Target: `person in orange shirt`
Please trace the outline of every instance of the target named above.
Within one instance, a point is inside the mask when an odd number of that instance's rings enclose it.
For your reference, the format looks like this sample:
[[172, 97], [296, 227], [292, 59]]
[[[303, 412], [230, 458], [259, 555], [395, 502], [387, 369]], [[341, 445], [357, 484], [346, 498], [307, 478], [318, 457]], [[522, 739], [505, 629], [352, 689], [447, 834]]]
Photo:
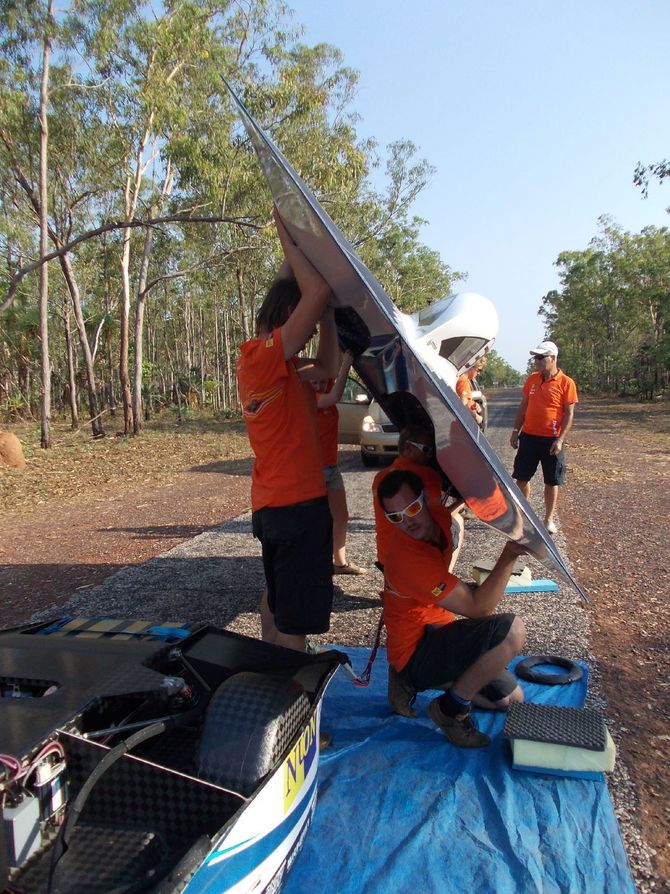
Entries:
[[575, 382], [557, 367], [558, 348], [552, 341], [545, 341], [530, 351], [537, 368], [528, 378], [523, 387], [523, 395], [517, 411], [510, 440], [511, 445], [517, 452], [514, 463], [513, 476], [527, 500], [530, 495], [530, 482], [541, 462], [544, 481], [545, 525], [550, 534], [556, 534], [555, 512], [558, 500], [558, 489], [565, 481], [565, 440], [573, 425], [574, 408], [578, 400]]
[[[442, 502], [442, 479], [440, 474], [430, 463], [433, 454], [432, 435], [426, 428], [416, 425], [407, 425], [400, 431], [398, 442], [398, 456], [388, 467], [376, 473], [372, 486], [373, 503], [377, 536], [377, 550], [379, 562], [384, 563], [383, 548], [383, 531], [389, 524], [378, 502], [377, 495], [379, 485], [390, 473], [400, 470], [412, 471], [421, 478], [428, 499], [433, 505]], [[462, 533], [462, 520], [459, 515], [460, 525], [459, 540]]]
[[479, 358], [474, 365], [458, 378], [456, 384], [456, 392], [461, 398], [463, 404], [470, 410], [474, 417], [477, 424], [481, 426], [483, 420], [479, 406], [472, 398], [472, 382], [479, 374], [483, 369], [485, 365], [485, 358]]
[[312, 382], [317, 398], [317, 416], [324, 474], [327, 491], [328, 502], [333, 522], [333, 573], [337, 575], [362, 575], [366, 573], [366, 569], [352, 562], [347, 561], [346, 552], [347, 527], [349, 516], [344, 482], [338, 466], [338, 422], [339, 416], [337, 405], [342, 396], [354, 355], [345, 351], [336, 379], [326, 381], [324, 388], [318, 380]]
[[[256, 318], [256, 337], [242, 345], [236, 372], [244, 420], [255, 457], [251, 489], [253, 534], [261, 541], [267, 588], [261, 602], [262, 639], [290, 648], [304, 651], [306, 634], [326, 632], [329, 628], [332, 603], [332, 522], [327, 500], [318, 435], [316, 404], [310, 380], [331, 377], [339, 354], [332, 308], [327, 307], [332, 293], [328, 285], [289, 236], [275, 208], [275, 222], [286, 260], [267, 294]], [[316, 359], [295, 357], [314, 333], [318, 322], [320, 338]]]
[[[522, 620], [511, 614], [493, 614], [503, 595], [517, 558], [525, 549], [511, 540], [506, 543], [492, 572], [479, 587], [471, 587], [452, 574], [453, 554], [450, 514], [442, 506], [428, 503], [421, 478], [409, 471], [393, 471], [380, 483], [377, 496], [389, 526], [382, 535], [388, 542], [384, 567], [385, 582], [383, 596], [389, 665], [402, 680], [408, 694], [427, 689], [447, 689], [429, 704], [429, 715], [454, 745], [466, 748], [484, 747], [490, 743], [489, 737], [479, 731], [470, 717], [471, 703], [476, 700], [499, 709], [505, 709], [511, 702], [524, 700], [522, 690], [506, 666], [521, 650], [525, 641], [525, 630]], [[414, 716], [410, 697], [406, 704], [405, 716]]]

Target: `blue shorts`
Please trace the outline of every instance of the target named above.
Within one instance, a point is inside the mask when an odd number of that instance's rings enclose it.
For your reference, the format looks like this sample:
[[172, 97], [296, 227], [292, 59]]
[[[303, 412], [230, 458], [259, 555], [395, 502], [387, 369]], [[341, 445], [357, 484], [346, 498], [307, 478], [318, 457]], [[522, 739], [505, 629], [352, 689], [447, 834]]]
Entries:
[[268, 605], [274, 617], [274, 624], [280, 632], [292, 635], [302, 635], [323, 633], [329, 630], [333, 596], [332, 569], [332, 520], [326, 496], [316, 499], [281, 507], [265, 507], [252, 513], [252, 528], [254, 536], [261, 541], [264, 568], [268, 592]]
[[563, 449], [555, 457], [550, 454], [551, 447], [556, 439], [552, 437], [545, 437], [526, 434], [522, 432], [519, 436], [519, 446], [514, 460], [513, 477], [516, 481], [530, 481], [537, 470], [538, 464], [542, 466], [544, 481], [545, 485], [556, 486], [565, 484], [566, 472], [565, 453]]

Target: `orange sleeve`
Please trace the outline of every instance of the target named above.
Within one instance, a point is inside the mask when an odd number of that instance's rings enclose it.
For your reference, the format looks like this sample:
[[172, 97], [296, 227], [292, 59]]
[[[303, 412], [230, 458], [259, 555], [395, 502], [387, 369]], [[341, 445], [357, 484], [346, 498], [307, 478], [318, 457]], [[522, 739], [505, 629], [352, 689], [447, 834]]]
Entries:
[[459, 396], [469, 402], [471, 401], [471, 394], [472, 392], [470, 380], [467, 375], [463, 374], [458, 379], [456, 385], [456, 391]]

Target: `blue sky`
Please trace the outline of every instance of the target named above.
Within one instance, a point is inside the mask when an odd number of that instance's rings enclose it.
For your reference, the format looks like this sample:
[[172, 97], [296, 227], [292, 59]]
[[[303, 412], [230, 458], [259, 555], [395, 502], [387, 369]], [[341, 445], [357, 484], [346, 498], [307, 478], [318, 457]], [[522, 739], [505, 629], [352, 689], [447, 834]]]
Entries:
[[311, 0], [288, 0], [307, 43], [328, 42], [342, 49], [345, 63], [360, 72], [359, 89], [352, 108], [359, 114], [358, 135], [375, 138], [382, 147], [397, 139], [411, 139], [437, 172], [412, 211], [428, 221], [421, 238], [455, 269], [469, 273], [464, 288], [484, 294], [495, 302], [501, 320], [496, 349], [515, 368], [525, 371], [529, 348], [542, 339], [544, 329], [537, 313], [543, 294], [559, 285], [554, 262], [560, 251], [585, 248], [598, 231], [598, 218], [606, 213], [625, 229], [636, 233], [647, 225], [670, 226], [670, 184], [653, 185], [646, 201], [631, 181], [637, 161], [652, 163], [670, 156], [670, 2], [663, 0], [418, 0], [340, 0], [333, 4]]

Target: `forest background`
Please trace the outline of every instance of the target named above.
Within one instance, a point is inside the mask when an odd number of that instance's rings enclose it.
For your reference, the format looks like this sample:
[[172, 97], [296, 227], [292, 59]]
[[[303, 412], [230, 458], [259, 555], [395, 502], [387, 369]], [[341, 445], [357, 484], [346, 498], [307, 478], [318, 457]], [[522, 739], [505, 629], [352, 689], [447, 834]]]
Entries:
[[[51, 413], [68, 414], [73, 431], [87, 423], [94, 438], [103, 436], [106, 414], [123, 413], [123, 433], [139, 434], [146, 419], [169, 406], [182, 418], [187, 408], [201, 407], [221, 417], [238, 414], [234, 368], [239, 345], [253, 334], [255, 313], [279, 260], [268, 190], [219, 76], [224, 72], [252, 114], [272, 136], [399, 308], [412, 312], [451, 292], [463, 276], [421, 241], [421, 220], [411, 213], [414, 200], [430, 181], [432, 169], [409, 139], [383, 147], [357, 136], [355, 102], [357, 76], [334, 45], [304, 45], [287, 7], [274, 0], [231, 2], [188, 0], [143, 5], [120, 0], [75, 0], [56, 12], [52, 1], [14, 2], [0, 2], [0, 239], [5, 263], [0, 271], [0, 423], [40, 418], [41, 446], [51, 446]], [[561, 363], [584, 389], [655, 398], [667, 389], [670, 364], [670, 235], [666, 228], [651, 227], [629, 234], [604, 217], [598, 234], [584, 250], [564, 252], [557, 258], [561, 287], [537, 298], [547, 335], [561, 344]], [[493, 352], [482, 384], [517, 385], [521, 374]], [[640, 189], [669, 174], [666, 161], [636, 171]]]

